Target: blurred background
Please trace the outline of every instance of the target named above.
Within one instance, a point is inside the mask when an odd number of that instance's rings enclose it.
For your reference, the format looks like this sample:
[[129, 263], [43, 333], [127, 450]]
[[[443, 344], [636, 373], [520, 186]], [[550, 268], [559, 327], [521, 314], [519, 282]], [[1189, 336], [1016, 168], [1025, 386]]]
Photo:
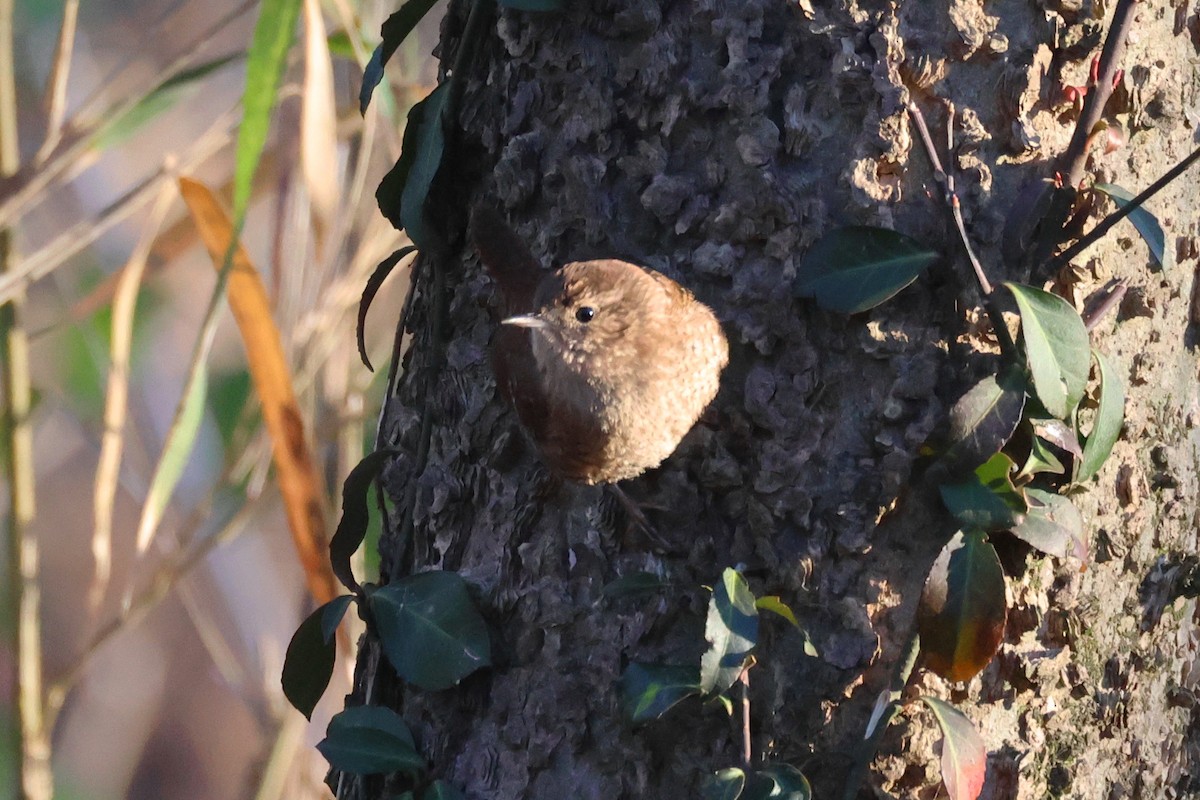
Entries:
[[[17, 0], [12, 15], [18, 166], [0, 184], [0, 228], [11, 231], [12, 248], [0, 277], [0, 302], [26, 297], [16, 332], [27, 340], [32, 391], [31, 458], [13, 450], [14, 424], [0, 431], [5, 458], [0, 663], [0, 723], [7, 734], [0, 760], [0, 799], [19, 796], [12, 731], [16, 731], [15, 554], [22, 539], [38, 544], [43, 687], [57, 798], [329, 798], [322, 782], [326, 764], [313, 747], [345, 697], [353, 654], [345, 652], [311, 725], [285, 702], [279, 676], [289, 636], [316, 605], [297, 557], [247, 351], [254, 348], [220, 298], [209, 348], [204, 323], [218, 274], [179, 189], [179, 177], [195, 178], [230, 209], [248, 52], [263, 3], [185, 0]], [[436, 81], [433, 50], [443, 9], [436, 7], [390, 61], [386, 80], [364, 116], [357, 106], [363, 69], [397, 0], [303, 0], [249, 199], [242, 242], [264, 285], [316, 473], [325, 533], [335, 526], [342, 478], [372, 446], [395, 327], [408, 282], [403, 261], [372, 304], [365, 340], [376, 374], [361, 365], [355, 346], [355, 316], [363, 286], [378, 262], [407, 242], [377, 213], [374, 186], [399, 156], [404, 114]], [[17, 469], [31, 469], [36, 513], [28, 526], [14, 522], [12, 480]], [[6, 362], [0, 381], [17, 382], [22, 366]], [[370, 541], [359, 574], [371, 574]]]

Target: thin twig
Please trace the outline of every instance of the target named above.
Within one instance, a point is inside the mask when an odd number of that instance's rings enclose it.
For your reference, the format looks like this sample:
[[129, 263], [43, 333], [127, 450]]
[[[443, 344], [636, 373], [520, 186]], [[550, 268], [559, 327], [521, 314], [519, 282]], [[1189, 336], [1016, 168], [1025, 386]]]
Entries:
[[103, 415], [104, 426], [98, 463], [94, 482], [92, 551], [95, 569], [89, 595], [89, 605], [93, 614], [97, 612], [107, 590], [111, 573], [112, 555], [112, 515], [124, 443], [124, 433], [129, 383], [129, 364], [137, 296], [150, 248], [161, 227], [176, 193], [173, 186], [164, 182], [145, 228], [123, 271], [113, 303], [110, 364], [106, 385], [106, 397]]
[[741, 688], [742, 724], [742, 737], [743, 741], [742, 754], [743, 765], [748, 769], [752, 766], [752, 748], [750, 724], [749, 671], [750, 664], [742, 671], [739, 680]]
[[47, 83], [46, 97], [47, 121], [45, 138], [33, 160], [35, 164], [41, 163], [50, 152], [54, 149], [61, 137], [66, 108], [66, 92], [72, 57], [78, 14], [79, 0], [66, 0], [53, 64]]
[[1093, 330], [1105, 316], [1118, 306], [1124, 297], [1128, 287], [1124, 280], [1114, 279], [1096, 293], [1103, 295], [1100, 299], [1094, 302], [1091, 307], [1086, 309], [1083, 315], [1083, 320], [1086, 328], [1089, 332]]
[[901, 700], [904, 690], [915, 666], [920, 649], [919, 636], [914, 632], [906, 643], [900, 659], [896, 662], [886, 694], [886, 704], [874, 725], [865, 736], [844, 787], [843, 800], [854, 800], [878, 749], [879, 742], [886, 730], [897, 715], [902, 705]]
[[[18, 292], [24, 292], [30, 284], [44, 277], [66, 260], [81, 251], [105, 233], [150, 202], [163, 184], [174, 180], [174, 171], [162, 167], [100, 212], [96, 218], [80, 222], [61, 234], [44, 247], [21, 262], [15, 272], [0, 275], [0, 303], [6, 302]], [[194, 144], [185, 157], [180, 159], [178, 170], [186, 172], [203, 162], [228, 143], [232, 131], [239, 115], [236, 108], [231, 108]]]
[[[17, 660], [17, 703], [19, 756], [17, 766], [19, 793], [24, 800], [50, 800], [53, 794], [50, 729], [45, 720], [42, 689], [43, 675], [37, 540], [31, 528], [36, 512], [35, 479], [33, 452], [32, 395], [27, 335], [24, 324], [25, 297], [22, 293], [0, 307], [0, 365], [5, 388], [4, 411], [9, 432], [7, 473], [9, 480], [8, 546], [7, 551], [9, 604], [16, 623], [0, 626], [12, 632], [11, 650]], [[0, 176], [11, 176], [19, 167], [18, 116], [14, 62], [13, 0], [0, 0]], [[0, 230], [0, 275], [8, 273], [16, 259], [12, 229], [4, 228]]]
[[49, 686], [46, 699], [47, 717], [54, 720], [69, 692], [82, 676], [95, 654], [116, 635], [136, 624], [172, 592], [179, 580], [188, 574], [218, 545], [231, 540], [240, 534], [258, 510], [257, 497], [243, 504], [220, 529], [211, 535], [193, 541], [185, 548], [177, 551], [160, 565], [146, 587], [123, 604], [119, 614], [98, 630], [84, 647], [74, 663]]
[[1059, 161], [1059, 171], [1066, 186], [1077, 188], [1084, 175], [1088, 151], [1088, 143], [1093, 129], [1100, 119], [1115, 87], [1115, 80], [1124, 52], [1128, 35], [1133, 19], [1132, 10], [1136, 0], [1118, 0], [1114, 12], [1112, 22], [1101, 53], [1096, 83], [1090, 87], [1070, 142]]
[[1200, 158], [1200, 148], [1197, 148], [1143, 191], [1103, 220], [1074, 244], [1058, 255], [1050, 264], [1050, 273], [1055, 272], [1098, 240], [1119, 222], [1139, 208], [1156, 194], [1181, 175]]
[[[83, 157], [90, 149], [95, 135], [104, 125], [128, 112], [162, 83], [157, 84], [144, 94], [129, 96], [113, 107], [102, 109], [97, 107], [110, 99], [110, 82], [101, 82], [101, 89], [79, 109], [65, 128], [58, 146], [46, 156], [45, 161], [22, 170], [0, 184], [0, 226], [8, 225], [23, 215], [54, 181], [63, 180], [87, 160]], [[225, 28], [257, 4], [256, 0], [246, 0], [197, 37], [187, 50], [156, 74], [168, 79], [179, 74], [194, 64], [196, 60], [217, 39]]]
[[[921, 110], [915, 101], [910, 100], [907, 107], [916, 127], [937, 181], [943, 188], [943, 199], [950, 210], [960, 242], [970, 264], [981, 295], [985, 310], [989, 317], [1003, 355], [1010, 360], [1016, 357], [1016, 348], [1002, 314], [995, 303], [994, 289], [971, 245], [962, 216], [959, 200], [954, 187], [953, 176], [944, 169]], [[951, 122], [953, 118], [953, 107], [948, 105]]]

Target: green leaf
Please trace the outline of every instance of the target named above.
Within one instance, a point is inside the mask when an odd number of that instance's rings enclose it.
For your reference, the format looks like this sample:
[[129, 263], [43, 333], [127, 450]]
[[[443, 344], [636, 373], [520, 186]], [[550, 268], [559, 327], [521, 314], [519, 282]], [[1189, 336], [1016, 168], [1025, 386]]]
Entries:
[[518, 10], [541, 12], [557, 11], [563, 9], [563, 0], [500, 0], [500, 5], [506, 7]]
[[381, 31], [382, 41], [376, 48], [364, 70], [364, 75], [359, 97], [360, 113], [365, 114], [375, 89], [382, 79], [386, 65], [396, 50], [438, 0], [409, 0], [383, 23]]
[[971, 388], [955, 403], [949, 414], [948, 447], [930, 470], [929, 477], [936, 483], [945, 483], [955, 477], [971, 472], [998, 452], [1011, 437], [1020, 421], [1026, 400], [1025, 381], [1017, 370], [1010, 369], [998, 376], [988, 376]]
[[248, 56], [245, 88], [242, 100], [243, 116], [238, 134], [235, 162], [233, 216], [239, 229], [249, 204], [252, 183], [267, 138], [271, 114], [301, 7], [301, 0], [263, 0]]
[[849, 314], [861, 312], [883, 303], [913, 282], [920, 273], [940, 258], [937, 252], [924, 247], [911, 238], [887, 229], [861, 226], [835, 229], [815, 243], [805, 254], [800, 264], [793, 288], [798, 297], [814, 297], [822, 309]]
[[1027, 358], [1036, 394], [1049, 413], [1060, 419], [1067, 419], [1083, 397], [1090, 365], [1090, 348], [1088, 334], [1083, 322], [1072, 306], [1060, 297], [1037, 288], [1009, 282], [1004, 285], [1013, 293], [1019, 308]]
[[440, 166], [445, 142], [442, 114], [449, 95], [450, 81], [439, 85], [425, 98], [413, 106], [409, 113], [404, 134], [401, 155], [393, 169], [383, 178], [376, 192], [376, 198], [382, 213], [398, 229], [404, 229], [418, 249], [426, 249], [430, 243], [425, 226], [424, 204], [433, 180]]
[[[345, 594], [322, 605], [303, 621], [291, 639], [287, 649], [282, 672], [282, 686], [284, 694], [294, 707], [310, 720], [314, 708], [326, 689], [335, 665], [336, 647], [332, 635], [353, 597]], [[332, 631], [326, 629], [332, 619]]]
[[930, 669], [947, 680], [966, 681], [978, 673], [991, 659], [1002, 641], [1007, 615], [1004, 577], [997, 553], [981, 532], [957, 533], [942, 550], [929, 573], [920, 600], [918, 611], [920, 646]]
[[1046, 473], [1060, 475], [1065, 473], [1065, 467], [1055, 454], [1046, 446], [1040, 437], [1034, 436], [1031, 441], [1030, 452], [1018, 475], [1023, 478], [1029, 478], [1037, 474]]
[[204, 348], [189, 375], [177, 408], [161, 455], [155, 469], [143, 508], [136, 539], [137, 552], [143, 553], [149, 545], [168, 502], [175, 489], [190, 458], [204, 413], [207, 388], [207, 366], [205, 362], [209, 343], [205, 343]]
[[986, 531], [997, 530], [1007, 530], [1020, 521], [1028, 507], [1023, 495], [1013, 484], [1011, 476], [1016, 464], [1002, 451], [977, 468], [967, 481], [953, 484], [943, 484], [939, 488], [943, 502], [948, 510], [965, 527], [971, 527]]
[[392, 453], [386, 449], [367, 454], [350, 472], [343, 485], [342, 513], [336, 531], [330, 542], [330, 555], [333, 572], [346, 587], [357, 593], [361, 587], [353, 573], [350, 560], [366, 535], [370, 517], [368, 502], [368, 494], [385, 461]]
[[469, 596], [465, 582], [457, 573], [434, 571], [404, 577], [372, 593], [368, 601], [371, 615], [376, 624], [384, 651], [392, 665], [403, 679], [423, 689], [434, 691], [450, 688], [477, 670], [491, 664], [489, 632], [485, 623]]
[[350, 604], [355, 598], [351, 595], [344, 595], [335, 598], [324, 605], [325, 610], [321, 619], [321, 630], [325, 642], [332, 642], [339, 626]]
[[758, 616], [755, 599], [742, 575], [732, 568], [726, 568], [719, 583], [715, 586], [709, 606], [705, 635], [710, 646], [701, 659], [700, 686], [704, 693], [720, 693], [729, 688], [739, 677], [750, 654], [757, 642]]
[[1084, 535], [1084, 525], [1082, 517], [1069, 499], [1060, 495], [1038, 489], [1027, 489], [1027, 495], [1030, 503], [1029, 512], [1021, 523], [1012, 529], [1012, 533], [1040, 551], [1059, 558], [1074, 555], [1082, 561], [1088, 560], [1088, 547]]
[[766, 596], [756, 599], [755, 606], [761, 611], [767, 611], [782, 617], [792, 624], [795, 628], [800, 628], [798, 621], [792, 609], [777, 596]]
[[212, 60], [181, 72], [165, 80], [153, 89], [134, 105], [101, 125], [93, 135], [91, 147], [98, 151], [105, 151], [126, 141], [152, 120], [194, 94], [199, 89], [203, 79], [226, 65], [245, 57], [245, 53], [238, 52]]
[[728, 768], [717, 772], [706, 781], [701, 790], [701, 796], [703, 800], [737, 800], [741, 795], [746, 783], [746, 773], [740, 768]]
[[447, 783], [441, 780], [436, 780], [425, 790], [421, 796], [421, 800], [466, 800], [465, 796], [458, 789]]
[[214, 375], [210, 383], [208, 394], [208, 405], [227, 451], [233, 444], [233, 437], [251, 394], [251, 378], [248, 370], [242, 367], [232, 371]]
[[359, 354], [363, 363], [369, 370], [374, 371], [367, 354], [365, 342], [365, 326], [367, 314], [371, 303], [384, 281], [399, 262], [406, 256], [416, 251], [416, 247], [406, 246], [397, 250], [380, 262], [367, 281], [360, 299], [358, 309], [356, 335]]
[[932, 711], [943, 733], [941, 764], [942, 777], [950, 800], [976, 800], [982, 790], [987, 767], [987, 749], [982, 739], [969, 719], [952, 705], [936, 698], [922, 695], [921, 699]]
[[[1128, 220], [1135, 228], [1147, 244], [1151, 255], [1160, 266], [1165, 268], [1170, 266], [1171, 254], [1166, 250], [1164, 232], [1157, 218], [1142, 205], [1128, 214]], [[1093, 188], [1112, 198], [1119, 208], [1126, 207], [1135, 196], [1128, 190], [1116, 184], [1096, 183]]]
[[669, 581], [661, 576], [650, 572], [638, 571], [620, 577], [605, 585], [602, 590], [602, 595], [610, 599], [617, 599], [629, 596], [659, 592], [671, 585]]
[[801, 771], [788, 764], [768, 764], [757, 771], [759, 775], [769, 778], [774, 783], [774, 788], [767, 797], [779, 800], [811, 800], [812, 796], [811, 786]]
[[316, 747], [335, 769], [354, 774], [383, 774], [397, 772], [419, 775], [427, 768], [426, 762], [416, 751], [412, 735], [403, 719], [391, 709], [379, 706], [361, 706], [346, 709], [332, 718], [326, 732], [326, 737]]
[[1100, 384], [1099, 404], [1090, 433], [1086, 437], [1074, 479], [1075, 483], [1083, 483], [1095, 475], [1111, 453], [1112, 449], [1120, 435], [1124, 421], [1125, 386], [1122, 377], [1107, 358], [1098, 351], [1093, 350], [1092, 354], [1098, 364]]
[[699, 670], [694, 666], [676, 666], [631, 662], [625, 670], [620, 680], [620, 692], [625, 713], [629, 720], [636, 725], [655, 720], [683, 699], [700, 693]]

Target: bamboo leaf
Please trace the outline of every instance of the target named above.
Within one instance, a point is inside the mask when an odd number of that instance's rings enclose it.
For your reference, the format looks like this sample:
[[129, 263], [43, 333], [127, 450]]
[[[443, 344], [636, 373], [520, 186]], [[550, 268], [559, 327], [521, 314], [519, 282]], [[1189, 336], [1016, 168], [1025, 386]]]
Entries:
[[263, 0], [248, 54], [245, 87], [242, 100], [243, 117], [238, 134], [235, 162], [233, 216], [241, 223], [249, 204], [252, 182], [267, 139], [271, 113], [274, 106], [288, 51], [291, 46], [302, 0]]
[[1113, 447], [1120, 436], [1124, 421], [1125, 387], [1123, 379], [1106, 356], [1093, 349], [1092, 354], [1098, 365], [1100, 382], [1099, 391], [1099, 404], [1091, 429], [1084, 442], [1082, 456], [1074, 479], [1076, 483], [1083, 483], [1095, 475], [1111, 453]]

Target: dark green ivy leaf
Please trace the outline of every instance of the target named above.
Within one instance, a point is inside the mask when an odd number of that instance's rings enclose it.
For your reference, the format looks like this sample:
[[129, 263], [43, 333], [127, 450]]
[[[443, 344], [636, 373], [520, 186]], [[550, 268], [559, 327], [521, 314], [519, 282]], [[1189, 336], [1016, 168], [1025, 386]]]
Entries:
[[384, 651], [392, 665], [403, 679], [423, 689], [435, 691], [451, 687], [476, 670], [490, 665], [490, 641], [487, 626], [471, 599], [462, 577], [453, 572], [433, 571], [404, 577], [373, 592], [368, 600], [371, 615], [375, 622]]
[[1071, 501], [1064, 496], [1038, 489], [1028, 489], [1029, 510], [1024, 520], [1011, 530], [1013, 534], [1042, 552], [1061, 558], [1071, 554], [1085, 562], [1088, 558], [1088, 547], [1084, 537], [1084, 525], [1082, 517]]
[[465, 796], [455, 787], [441, 780], [435, 780], [423, 793], [420, 800], [466, 800]]
[[282, 685], [285, 696], [294, 707], [310, 720], [313, 710], [326, 689], [335, 665], [336, 655], [336, 644], [332, 636], [353, 597], [349, 595], [337, 597], [318, 608], [303, 621], [289, 642], [282, 671]]
[[805, 254], [800, 264], [794, 284], [794, 293], [801, 297], [814, 297], [822, 309], [850, 314], [868, 310], [886, 301], [914, 281], [923, 270], [938, 260], [939, 254], [908, 237], [887, 229], [861, 226], [832, 230], [814, 244]]
[[1007, 443], [1020, 421], [1026, 400], [1025, 382], [1018, 370], [1010, 369], [998, 376], [988, 376], [967, 391], [953, 406], [949, 415], [948, 447], [930, 470], [929, 477], [936, 483], [945, 483], [957, 476], [971, 472], [989, 459]]
[[354, 774], [383, 774], [397, 772], [419, 775], [427, 768], [426, 762], [416, 751], [412, 735], [403, 719], [394, 710], [379, 706], [359, 706], [346, 709], [331, 719], [325, 738], [316, 747], [335, 769]]
[[343, 585], [357, 593], [361, 588], [353, 573], [350, 562], [353, 555], [365, 537], [369, 522], [368, 493], [387, 458], [392, 454], [387, 449], [370, 453], [353, 469], [344, 482], [343, 489], [342, 515], [330, 544], [330, 554], [332, 569]]
[[356, 331], [359, 354], [363, 363], [369, 370], [374, 371], [365, 348], [365, 323], [369, 307], [382, 284], [398, 263], [406, 256], [416, 251], [416, 246], [406, 246], [395, 251], [380, 263], [369, 278], [365, 286], [358, 306], [357, 325]]
[[363, 82], [360, 91], [360, 113], [365, 114], [375, 89], [382, 79], [386, 65], [400, 45], [408, 36], [437, 0], [409, 0], [398, 10], [389, 16], [381, 27], [382, 41], [376, 48], [364, 70]]

